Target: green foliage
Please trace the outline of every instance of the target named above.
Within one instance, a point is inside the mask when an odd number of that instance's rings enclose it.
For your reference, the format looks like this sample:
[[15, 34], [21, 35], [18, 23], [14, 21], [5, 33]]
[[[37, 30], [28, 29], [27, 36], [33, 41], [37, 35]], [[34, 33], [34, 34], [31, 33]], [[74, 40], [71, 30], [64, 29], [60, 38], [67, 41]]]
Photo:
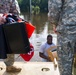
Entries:
[[22, 4], [22, 0], [18, 0], [18, 3], [21, 5]]
[[48, 0], [40, 0], [40, 4], [39, 5], [41, 13], [42, 12], [46, 11], [47, 13], [48, 9]]
[[30, 6], [29, 1], [30, 0], [18, 0], [18, 1], [20, 8], [21, 12], [25, 12], [29, 11]]
[[32, 13], [35, 14], [39, 14], [40, 12], [40, 10], [39, 6], [32, 6]]
[[[31, 0], [32, 6], [32, 12], [38, 14], [36, 13], [43, 12], [47, 12], [48, 10], [48, 0]], [[30, 10], [30, 0], [18, 0], [19, 5], [21, 10], [21, 12], [29, 12]]]
[[34, 13], [34, 8], [35, 8], [32, 4], [32, 13]]

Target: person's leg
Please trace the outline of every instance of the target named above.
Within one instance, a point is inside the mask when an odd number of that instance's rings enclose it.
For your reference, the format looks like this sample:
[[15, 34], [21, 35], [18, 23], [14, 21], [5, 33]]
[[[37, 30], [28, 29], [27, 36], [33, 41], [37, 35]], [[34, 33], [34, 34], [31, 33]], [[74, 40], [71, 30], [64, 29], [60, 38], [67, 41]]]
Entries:
[[4, 60], [5, 65], [8, 66], [12, 66], [14, 63], [14, 54], [7, 54], [7, 58], [5, 59]]
[[[57, 47], [58, 58], [58, 62], [60, 73], [60, 75], [72, 75], [72, 68], [74, 55], [74, 51], [73, 46], [74, 48], [74, 42], [70, 41], [72, 40], [67, 39], [68, 34], [67, 37], [65, 34], [64, 37], [62, 37], [64, 36], [59, 34], [57, 38], [58, 40], [57, 39], [58, 43], [58, 49]], [[66, 36], [66, 37], [65, 38], [65, 36]]]
[[7, 54], [7, 59], [4, 59], [4, 62], [6, 66], [6, 71], [9, 72], [20, 72], [21, 70], [21, 68], [16, 68], [18, 67], [13, 66], [14, 62], [14, 54]]

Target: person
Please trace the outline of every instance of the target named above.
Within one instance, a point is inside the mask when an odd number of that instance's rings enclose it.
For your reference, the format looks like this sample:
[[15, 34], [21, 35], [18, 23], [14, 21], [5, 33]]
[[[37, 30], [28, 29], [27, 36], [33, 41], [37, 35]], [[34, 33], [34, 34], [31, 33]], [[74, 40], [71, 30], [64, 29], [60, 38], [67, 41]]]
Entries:
[[[39, 56], [41, 57], [43, 62], [48, 62], [53, 60], [50, 60], [50, 57], [48, 55], [47, 49], [48, 51], [50, 47], [55, 46], [55, 45], [52, 41], [52, 35], [47, 35], [47, 42], [41, 45], [39, 52]], [[52, 52], [56, 51], [56, 48], [54, 48], [50, 51]]]
[[54, 26], [54, 30], [57, 34], [57, 44], [58, 42], [57, 47], [58, 61], [59, 68], [60, 74], [61, 75], [72, 75], [72, 69], [74, 57], [75, 50], [76, 44], [76, 15], [75, 17], [76, 13], [76, 0], [48, 0], [48, 10], [49, 10], [48, 14], [48, 18], [51, 23], [52, 26]]
[[[16, 15], [19, 16], [20, 12], [18, 2], [15, 0], [0, 0], [0, 13], [4, 14], [11, 13]], [[7, 54], [7, 58], [5, 59], [4, 60], [5, 66], [6, 64], [6, 71], [9, 72], [20, 72], [21, 70], [21, 68], [16, 68], [18, 67], [13, 66], [14, 62], [14, 54]], [[2, 18], [1, 14], [0, 17], [0, 24], [4, 24], [5, 21], [4, 18]]]

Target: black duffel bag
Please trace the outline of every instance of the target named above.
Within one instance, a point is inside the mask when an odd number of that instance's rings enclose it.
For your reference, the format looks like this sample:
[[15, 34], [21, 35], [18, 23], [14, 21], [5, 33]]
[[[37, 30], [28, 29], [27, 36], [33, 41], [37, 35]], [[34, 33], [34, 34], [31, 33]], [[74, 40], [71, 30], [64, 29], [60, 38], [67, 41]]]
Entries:
[[6, 41], [7, 49], [6, 50], [7, 54], [13, 54], [11, 53], [16, 54], [24, 54], [29, 52], [30, 50], [30, 45], [28, 37], [27, 38], [27, 33], [25, 27], [26, 29], [25, 25], [26, 26], [24, 22], [18, 23], [19, 22], [15, 22], [13, 23], [8, 23], [3, 25], [4, 36]]
[[3, 27], [4, 26], [0, 25], [0, 59], [4, 59], [7, 58], [7, 55], [6, 48], [7, 50], [6, 43], [3, 31]]

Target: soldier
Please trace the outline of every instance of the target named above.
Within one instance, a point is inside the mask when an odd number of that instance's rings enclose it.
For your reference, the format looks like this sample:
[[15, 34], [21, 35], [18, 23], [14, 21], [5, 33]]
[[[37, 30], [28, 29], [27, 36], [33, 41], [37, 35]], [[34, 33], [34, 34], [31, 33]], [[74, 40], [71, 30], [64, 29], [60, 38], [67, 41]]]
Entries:
[[[0, 13], [2, 13], [2, 14], [11, 13], [16, 15], [19, 16], [20, 11], [19, 10], [18, 2], [16, 0], [0, 0]], [[14, 54], [7, 54], [7, 59], [4, 59], [4, 62], [6, 66], [6, 70], [7, 72], [20, 72], [21, 71], [21, 68], [17, 68], [17, 67], [13, 66], [13, 63], [14, 63]], [[1, 18], [1, 17], [0, 17]], [[1, 20], [1, 19], [0, 19]], [[4, 22], [4, 21], [3, 22]]]
[[57, 50], [58, 56], [58, 61], [60, 73], [60, 75], [72, 75], [72, 68], [74, 56], [75, 51], [76, 39], [76, 0], [48, 0], [48, 11], [49, 9], [48, 16], [51, 23], [51, 25], [57, 26], [56, 27], [56, 31], [54, 32], [57, 32], [57, 40], [58, 46]]

